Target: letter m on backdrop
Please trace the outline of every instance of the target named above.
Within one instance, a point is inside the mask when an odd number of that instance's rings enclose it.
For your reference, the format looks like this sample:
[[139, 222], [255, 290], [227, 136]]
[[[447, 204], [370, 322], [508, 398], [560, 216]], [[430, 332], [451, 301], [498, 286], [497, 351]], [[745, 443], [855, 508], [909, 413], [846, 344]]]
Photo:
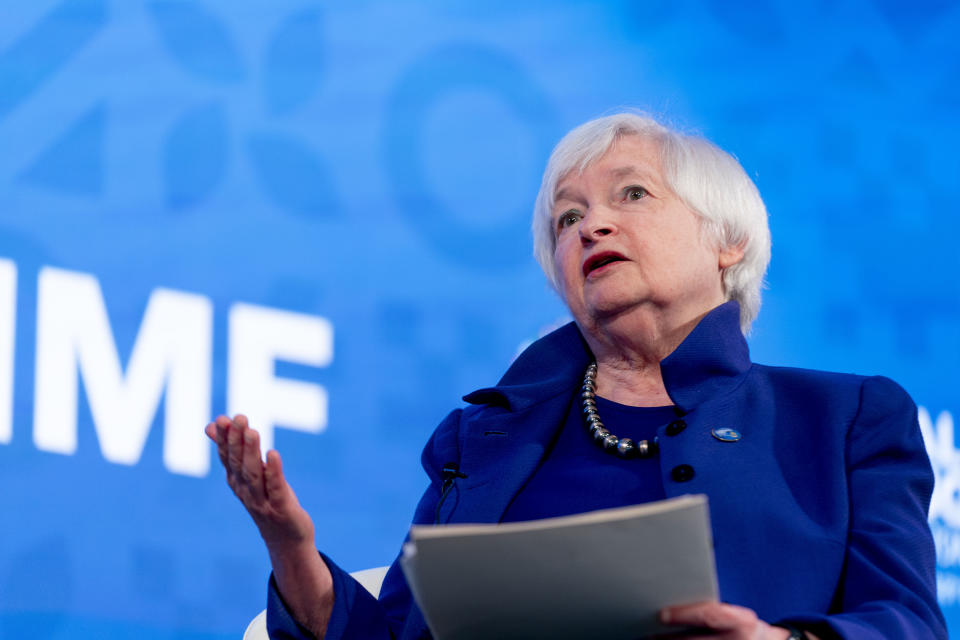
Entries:
[[210, 416], [212, 341], [212, 304], [207, 297], [157, 288], [151, 294], [125, 373], [114, 341], [100, 285], [92, 275], [45, 267], [38, 274], [37, 345], [35, 377], [34, 442], [39, 449], [70, 455], [77, 450], [78, 377], [82, 375], [99, 444], [104, 458], [115, 463], [130, 465], [138, 463], [165, 388], [163, 458], [166, 469], [183, 475], [204, 476], [209, 470], [209, 451], [202, 428]]

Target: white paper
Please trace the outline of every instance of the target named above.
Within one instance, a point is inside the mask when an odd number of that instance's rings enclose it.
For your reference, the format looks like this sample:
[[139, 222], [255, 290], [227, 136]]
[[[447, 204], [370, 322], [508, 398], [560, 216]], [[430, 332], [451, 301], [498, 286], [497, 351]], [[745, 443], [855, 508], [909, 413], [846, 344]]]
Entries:
[[657, 620], [657, 611], [666, 606], [718, 599], [718, 593], [706, 495], [692, 495], [628, 507], [520, 523], [412, 527], [400, 564], [434, 637], [440, 640], [467, 640], [497, 638], [634, 638], [666, 630]]

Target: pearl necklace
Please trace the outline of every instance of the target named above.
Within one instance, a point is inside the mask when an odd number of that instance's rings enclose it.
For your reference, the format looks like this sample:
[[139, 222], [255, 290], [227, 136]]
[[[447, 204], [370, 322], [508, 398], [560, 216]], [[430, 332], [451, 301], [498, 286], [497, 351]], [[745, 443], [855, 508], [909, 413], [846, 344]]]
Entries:
[[635, 443], [631, 438], [619, 438], [607, 430], [601, 420], [596, 407], [596, 385], [597, 365], [594, 361], [586, 369], [581, 390], [582, 404], [585, 423], [590, 434], [596, 442], [609, 452], [616, 451], [621, 457], [628, 458], [634, 457], [647, 458], [655, 456], [658, 451], [656, 437], [653, 441], [643, 440]]

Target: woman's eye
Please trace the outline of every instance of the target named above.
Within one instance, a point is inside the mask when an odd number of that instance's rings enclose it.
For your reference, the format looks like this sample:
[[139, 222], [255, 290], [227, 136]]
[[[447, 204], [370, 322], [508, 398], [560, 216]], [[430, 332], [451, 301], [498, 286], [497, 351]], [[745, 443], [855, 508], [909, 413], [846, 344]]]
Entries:
[[579, 219], [579, 214], [574, 210], [570, 210], [560, 215], [557, 222], [557, 228], [562, 229], [574, 225]]
[[639, 200], [647, 196], [648, 192], [645, 188], [638, 186], [631, 186], [624, 189], [624, 196], [625, 200], [632, 201]]

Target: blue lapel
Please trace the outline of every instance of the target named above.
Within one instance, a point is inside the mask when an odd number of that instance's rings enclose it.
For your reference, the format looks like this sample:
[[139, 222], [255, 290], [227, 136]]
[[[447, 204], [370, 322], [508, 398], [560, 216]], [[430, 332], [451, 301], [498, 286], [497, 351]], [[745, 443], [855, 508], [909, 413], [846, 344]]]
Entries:
[[[514, 497], [533, 474], [564, 423], [586, 367], [593, 357], [575, 324], [571, 322], [534, 343], [517, 358], [496, 386], [477, 390], [463, 398], [476, 406], [465, 409], [460, 422], [460, 469], [467, 477], [459, 480], [444, 506], [439, 522], [498, 522]], [[739, 329], [739, 305], [731, 300], [711, 311], [672, 354], [662, 361], [661, 369], [668, 393], [677, 406], [689, 411], [709, 399], [729, 392], [739, 385], [750, 367], [747, 345]]]
[[533, 474], [566, 419], [575, 388], [591, 356], [575, 325], [570, 323], [535, 343], [516, 359], [497, 386], [481, 389], [463, 397], [466, 401], [479, 406], [465, 410], [461, 423], [462, 432], [460, 469], [468, 477], [458, 482], [454, 510], [449, 520], [441, 518], [442, 522], [498, 522], [513, 498]]
[[471, 422], [462, 442], [460, 470], [468, 476], [459, 483], [458, 508], [452, 515], [451, 522], [498, 522], [513, 498], [533, 474], [565, 420], [572, 398], [571, 390], [567, 386], [563, 392], [519, 412], [504, 412], [481, 417]]

